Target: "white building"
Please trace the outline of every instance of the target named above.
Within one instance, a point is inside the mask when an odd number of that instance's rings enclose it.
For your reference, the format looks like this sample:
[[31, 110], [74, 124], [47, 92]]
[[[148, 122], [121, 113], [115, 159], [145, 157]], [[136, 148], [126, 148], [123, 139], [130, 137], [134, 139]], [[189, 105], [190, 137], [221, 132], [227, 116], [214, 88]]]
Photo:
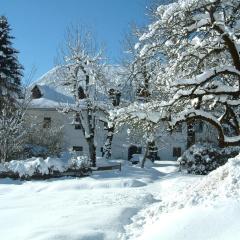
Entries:
[[[56, 127], [62, 127], [63, 136], [62, 137], [62, 151], [76, 151], [80, 154], [84, 155], [88, 155], [88, 146], [81, 130], [81, 128], [75, 121], [75, 113], [62, 114], [59, 110], [62, 104], [73, 104], [74, 102], [72, 98], [61, 89], [50, 84], [45, 81], [41, 81], [31, 88], [32, 99], [31, 104], [28, 110], [29, 120], [39, 124], [39, 126], [43, 128]], [[173, 133], [169, 133], [156, 140], [156, 144], [158, 149], [158, 156], [162, 159], [174, 160], [178, 158], [187, 147], [189, 139], [188, 128], [186, 124], [181, 124]], [[123, 130], [114, 135], [112, 145], [112, 159], [124, 159], [128, 160], [135, 153], [143, 153], [144, 149], [140, 144], [140, 143], [130, 139], [127, 133], [127, 128], [123, 128]], [[216, 141], [216, 136], [212, 131], [209, 131], [209, 127], [205, 124], [199, 123], [194, 131], [193, 142], [200, 142], [207, 141], [212, 142]], [[102, 149], [105, 142], [107, 133], [104, 129], [104, 122], [99, 118], [96, 123], [97, 128], [96, 133], [97, 156], [102, 156]], [[160, 128], [166, 128], [167, 126], [166, 122], [162, 121]]]

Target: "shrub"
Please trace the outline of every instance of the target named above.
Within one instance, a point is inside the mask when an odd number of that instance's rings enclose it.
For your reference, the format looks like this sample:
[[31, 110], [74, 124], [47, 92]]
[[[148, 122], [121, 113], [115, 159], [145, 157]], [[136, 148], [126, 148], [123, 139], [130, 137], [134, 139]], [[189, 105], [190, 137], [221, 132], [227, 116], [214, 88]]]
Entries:
[[214, 170], [220, 166], [225, 164], [229, 158], [234, 157], [239, 153], [240, 149], [240, 147], [234, 147], [220, 148], [216, 146], [208, 144], [195, 144], [185, 151], [182, 156], [178, 159], [178, 161], [180, 165], [180, 171], [186, 172], [187, 173], [194, 174], [205, 175]]
[[54, 177], [69, 176], [82, 176], [89, 175], [90, 171], [90, 162], [88, 156], [80, 156], [76, 157], [70, 154], [65, 154], [58, 158], [53, 158], [49, 157], [45, 159], [39, 157], [37, 158], [35, 157], [23, 160], [13, 160], [9, 162], [0, 163], [0, 178], [7, 177], [13, 178], [28, 179], [42, 179]]
[[62, 146], [63, 133], [62, 126], [58, 127], [53, 127], [45, 129], [38, 125], [34, 126], [33, 126], [27, 137], [25, 141], [26, 143], [25, 145], [23, 157], [27, 158], [32, 157], [41, 157], [45, 158], [48, 156], [59, 156], [59, 155], [62, 150], [61, 148]]

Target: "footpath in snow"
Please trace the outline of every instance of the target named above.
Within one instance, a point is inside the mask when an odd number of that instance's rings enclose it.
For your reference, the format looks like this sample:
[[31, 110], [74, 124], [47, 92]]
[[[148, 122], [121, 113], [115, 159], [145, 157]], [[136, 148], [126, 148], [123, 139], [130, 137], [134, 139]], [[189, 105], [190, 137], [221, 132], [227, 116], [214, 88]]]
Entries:
[[21, 181], [6, 179], [0, 179], [0, 233], [1, 239], [8, 240], [18, 239], [25, 240], [49, 240], [55, 239], [59, 240], [64, 239], [72, 240], [81, 239], [96, 240], [105, 239], [107, 240], [120, 239], [123, 235], [125, 231], [124, 226], [131, 224], [131, 217], [137, 214], [139, 210], [157, 201], [153, 195], [160, 190], [149, 187], [166, 175], [166, 172], [178, 169], [176, 166], [162, 166], [163, 172], [153, 168], [142, 169], [138, 167], [124, 164], [121, 172], [117, 171], [97, 172], [90, 177], [80, 178], [68, 178], [54, 179], [42, 181]]

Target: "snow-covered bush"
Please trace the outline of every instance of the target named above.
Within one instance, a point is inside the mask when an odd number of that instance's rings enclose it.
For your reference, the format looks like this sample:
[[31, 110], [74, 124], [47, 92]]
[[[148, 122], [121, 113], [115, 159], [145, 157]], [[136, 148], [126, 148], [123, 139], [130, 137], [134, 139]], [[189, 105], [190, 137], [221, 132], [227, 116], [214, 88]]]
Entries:
[[69, 162], [69, 168], [72, 169], [82, 169], [89, 168], [91, 165], [90, 158], [89, 160], [88, 156], [77, 156], [75, 159], [73, 156]]
[[219, 167], [225, 164], [229, 158], [234, 157], [239, 153], [240, 149], [239, 147], [220, 148], [216, 146], [207, 144], [195, 144], [185, 151], [182, 156], [177, 160], [180, 164], [180, 170], [188, 173], [195, 174], [205, 175]]
[[80, 175], [84, 176], [84, 175], [89, 173], [90, 169], [90, 162], [87, 156], [79, 156], [76, 158], [70, 154], [66, 155], [66, 154], [61, 156], [61, 158], [53, 158], [49, 157], [45, 159], [39, 157], [37, 158], [35, 157], [23, 160], [13, 160], [9, 162], [3, 163], [0, 164], [0, 177], [9, 177], [26, 179], [37, 178], [47, 178], [53, 176], [57, 176], [61, 173], [72, 171], [78, 171]]

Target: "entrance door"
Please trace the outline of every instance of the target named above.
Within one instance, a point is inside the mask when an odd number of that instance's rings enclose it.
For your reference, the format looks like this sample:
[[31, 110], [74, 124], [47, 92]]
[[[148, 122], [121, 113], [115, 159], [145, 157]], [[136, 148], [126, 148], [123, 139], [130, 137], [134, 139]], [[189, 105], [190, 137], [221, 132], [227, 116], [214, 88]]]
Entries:
[[128, 160], [130, 160], [132, 158], [133, 154], [141, 154], [141, 147], [139, 147], [135, 145], [131, 145], [128, 149]]

